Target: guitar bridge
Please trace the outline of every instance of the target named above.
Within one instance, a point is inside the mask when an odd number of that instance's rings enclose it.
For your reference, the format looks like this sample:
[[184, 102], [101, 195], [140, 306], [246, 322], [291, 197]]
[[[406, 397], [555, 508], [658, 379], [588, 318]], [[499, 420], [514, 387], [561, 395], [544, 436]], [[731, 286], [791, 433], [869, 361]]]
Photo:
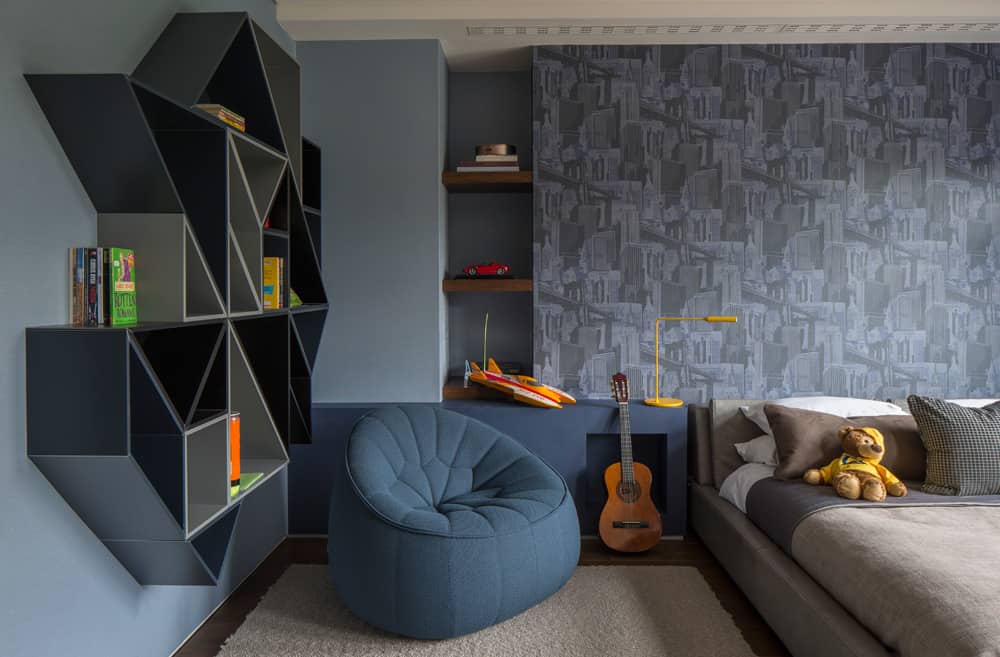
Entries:
[[648, 521], [644, 520], [627, 520], [625, 521], [612, 521], [612, 527], [615, 528], [631, 529], [646, 528], [650, 527]]

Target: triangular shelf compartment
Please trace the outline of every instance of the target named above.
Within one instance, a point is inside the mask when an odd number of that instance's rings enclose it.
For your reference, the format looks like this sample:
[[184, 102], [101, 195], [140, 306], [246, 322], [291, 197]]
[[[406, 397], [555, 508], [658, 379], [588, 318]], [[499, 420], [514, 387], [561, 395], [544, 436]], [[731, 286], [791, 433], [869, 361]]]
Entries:
[[185, 212], [218, 290], [226, 289], [227, 228], [224, 219], [227, 201], [226, 186], [226, 174], [228, 143], [227, 130], [211, 122], [201, 113], [183, 107], [138, 83], [133, 81], [134, 90]]
[[253, 469], [267, 464], [266, 470], [271, 473], [289, 460], [279, 429], [265, 399], [259, 380], [255, 374], [237, 331], [230, 331], [229, 337], [230, 387], [230, 412], [240, 413], [241, 471], [246, 472], [261, 471]]
[[[285, 156], [234, 133], [230, 137], [232, 147], [244, 182], [248, 189], [260, 222], [266, 217], [271, 206], [284, 181], [283, 177], [286, 169], [286, 161]], [[230, 171], [230, 178], [234, 176], [236, 172]]]
[[[183, 210], [129, 79], [121, 74], [78, 75], [27, 75], [26, 79], [95, 208], [98, 213], [179, 213]], [[128, 183], [122, 184], [124, 174]]]
[[296, 309], [291, 316], [304, 353], [311, 370], [315, 366], [328, 309], [323, 308], [304, 310]]
[[293, 443], [311, 443], [311, 412], [312, 406], [311, 391], [311, 367], [309, 363], [294, 323], [290, 319], [290, 382], [289, 387], [291, 395], [290, 406], [290, 414], [289, 441]]
[[281, 182], [269, 208], [262, 216], [264, 223], [264, 228], [269, 229], [287, 232], [288, 228], [290, 182], [291, 176], [290, 169], [286, 167], [285, 175], [282, 176]]
[[229, 501], [229, 453], [228, 414], [203, 423], [186, 433], [186, 523], [187, 533], [189, 537], [205, 527], [227, 508]]
[[293, 188], [290, 198], [289, 229], [290, 253], [290, 285], [305, 304], [325, 304], [327, 299], [316, 249], [307, 224], [304, 213], [298, 199], [298, 192]]
[[230, 227], [229, 286], [229, 315], [234, 316], [249, 314], [258, 314], [261, 310], [261, 300], [259, 290], [255, 285], [246, 261], [240, 248], [234, 231]]
[[135, 330], [133, 333], [137, 347], [152, 373], [156, 376], [156, 381], [171, 403], [177, 417], [186, 422], [191, 415], [202, 383], [211, 363], [220, 332], [225, 331], [222, 323], [212, 322], [177, 326], [168, 328]]
[[295, 179], [302, 182], [302, 166], [300, 70], [299, 64], [259, 26], [251, 21], [264, 69], [288, 157]]
[[245, 118], [247, 132], [283, 153], [285, 149], [250, 19], [245, 12], [231, 13], [180, 13], [175, 15], [133, 74], [136, 79], [185, 106], [203, 103], [222, 105]]
[[200, 559], [216, 581], [220, 578], [222, 569], [229, 549], [240, 512], [240, 505], [235, 505], [221, 517], [216, 520], [206, 529], [192, 539], [191, 543]]
[[262, 280], [261, 260], [262, 256], [262, 221], [257, 212], [240, 165], [236, 151], [231, 138], [229, 161], [229, 210], [228, 215], [230, 234], [235, 241], [250, 278], [251, 285], [259, 296]]
[[199, 245], [189, 225], [186, 230], [185, 253], [185, 319], [207, 319], [225, 316], [225, 304]]
[[289, 392], [291, 398], [290, 413], [289, 440], [290, 444], [308, 444], [312, 443], [311, 429], [306, 419], [306, 414], [302, 409], [299, 403], [295, 398], [294, 392], [290, 385]]
[[183, 214], [105, 213], [98, 215], [98, 243], [106, 247], [127, 245], [135, 252], [137, 275], [136, 288], [137, 314], [140, 322], [184, 322], [192, 320], [220, 318], [224, 313], [222, 298], [207, 270], [197, 238]]
[[[299, 180], [303, 205], [317, 211], [322, 210], [322, 151], [317, 144], [306, 138], [302, 138], [302, 176]], [[313, 236], [318, 243], [318, 234]]]
[[287, 444], [287, 430], [289, 407], [289, 401], [287, 392], [289, 369], [289, 326], [286, 313], [282, 313], [232, 321], [233, 334], [237, 336], [254, 374], [271, 415], [283, 441]]
[[187, 427], [193, 427], [212, 420], [221, 415], [227, 415], [228, 402], [227, 387], [228, 357], [227, 339], [228, 331], [224, 328], [215, 347], [210, 364], [200, 384], [192, 410], [187, 422]]
[[130, 453], [180, 527], [184, 527], [184, 445], [181, 427], [171, 403], [166, 396], [137, 345], [131, 343], [129, 349], [129, 383]]

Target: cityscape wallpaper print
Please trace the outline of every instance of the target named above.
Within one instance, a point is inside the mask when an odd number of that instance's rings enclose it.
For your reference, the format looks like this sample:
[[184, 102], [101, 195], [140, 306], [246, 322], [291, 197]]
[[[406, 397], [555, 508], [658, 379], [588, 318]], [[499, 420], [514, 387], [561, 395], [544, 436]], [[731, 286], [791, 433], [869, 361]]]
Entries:
[[664, 322], [660, 334], [660, 394], [698, 403], [713, 398], [762, 398], [822, 394], [886, 399], [914, 393], [945, 397], [992, 397], [1000, 390], [1000, 44], [823, 44], [818, 45], [606, 46], [538, 47], [533, 53], [534, 224], [534, 375], [584, 398], [608, 398], [610, 375], [620, 370], [629, 375], [633, 399], [654, 395], [654, 320], [660, 316], [737, 315], [739, 323]]

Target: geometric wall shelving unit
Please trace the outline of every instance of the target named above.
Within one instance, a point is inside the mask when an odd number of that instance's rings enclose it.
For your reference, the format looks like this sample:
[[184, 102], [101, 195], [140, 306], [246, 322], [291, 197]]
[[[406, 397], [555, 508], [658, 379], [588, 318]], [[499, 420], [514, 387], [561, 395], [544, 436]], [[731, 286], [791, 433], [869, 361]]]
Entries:
[[[29, 457], [85, 523], [140, 584], [214, 584], [220, 577], [243, 499], [288, 465], [288, 443], [311, 440], [311, 376], [328, 307], [320, 270], [318, 206], [308, 213], [299, 192], [306, 174], [317, 175], [319, 152], [304, 146], [299, 129], [299, 65], [244, 13], [177, 13], [132, 74], [26, 75], [27, 81], [96, 210], [99, 245], [131, 248], [136, 252], [138, 324], [127, 328], [54, 326], [27, 329], [27, 449]], [[306, 302], [298, 308], [262, 309], [262, 258], [276, 255], [285, 258], [284, 282]], [[229, 490], [229, 414], [241, 414], [241, 470], [264, 475], [232, 497]], [[222, 104], [247, 117], [244, 133], [191, 106], [205, 102]], [[318, 194], [318, 177], [306, 187]]]

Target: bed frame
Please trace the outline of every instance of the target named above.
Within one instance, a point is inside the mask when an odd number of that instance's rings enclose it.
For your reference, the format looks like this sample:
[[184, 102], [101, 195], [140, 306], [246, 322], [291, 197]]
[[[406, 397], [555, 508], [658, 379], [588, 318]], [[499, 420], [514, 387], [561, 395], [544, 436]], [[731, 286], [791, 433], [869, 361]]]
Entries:
[[755, 403], [751, 400], [714, 400], [708, 406], [694, 405], [689, 407], [689, 520], [692, 528], [795, 657], [892, 657], [892, 653], [745, 516], [735, 507], [719, 496], [718, 489], [725, 477], [743, 463], [733, 445], [753, 438], [760, 434], [759, 429], [743, 417], [739, 406]]

